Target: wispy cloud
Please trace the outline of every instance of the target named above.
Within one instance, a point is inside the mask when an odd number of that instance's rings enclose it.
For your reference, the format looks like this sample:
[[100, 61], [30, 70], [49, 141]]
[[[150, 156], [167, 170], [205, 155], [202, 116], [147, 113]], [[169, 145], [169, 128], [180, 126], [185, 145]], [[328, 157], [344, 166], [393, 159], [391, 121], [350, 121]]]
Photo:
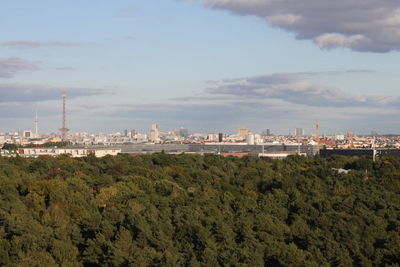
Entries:
[[22, 40], [18, 40], [20, 41], [12, 41], [0, 42], [0, 46], [7, 47], [25, 49], [31, 48], [50, 47], [63, 47], [76, 46], [80, 45], [79, 43], [61, 42], [52, 41], [48, 42], [30, 41]]
[[137, 37], [133, 35], [126, 35], [121, 37], [123, 38], [121, 39], [128, 41], [138, 40], [137, 39]]
[[76, 68], [65, 66], [61, 66], [63, 67], [56, 67], [52, 68], [55, 70], [62, 71], [74, 71], [75, 69]]
[[11, 78], [15, 76], [17, 74], [23, 72], [40, 70], [40, 65], [36, 62], [29, 61], [16, 57], [10, 57], [6, 58], [0, 58], [0, 78]]
[[66, 92], [69, 98], [74, 98], [86, 96], [92, 96], [105, 94], [109, 94], [111, 93], [103, 89], [85, 88], [72, 88], [56, 87], [36, 85], [5, 84], [0, 84], [0, 103], [15, 102], [35, 102], [53, 100], [59, 99], [62, 92]]
[[400, 2], [397, 0], [371, 0], [367, 1], [355, 0], [343, 0], [329, 1], [313, 0], [291, 1], [257, 0], [197, 0], [204, 3], [208, 7], [214, 9], [228, 10], [239, 15], [253, 15], [273, 26], [281, 28], [294, 33], [298, 39], [306, 39], [311, 40], [322, 49], [330, 49], [338, 47], [345, 47], [356, 51], [369, 52], [379, 52], [400, 51]]

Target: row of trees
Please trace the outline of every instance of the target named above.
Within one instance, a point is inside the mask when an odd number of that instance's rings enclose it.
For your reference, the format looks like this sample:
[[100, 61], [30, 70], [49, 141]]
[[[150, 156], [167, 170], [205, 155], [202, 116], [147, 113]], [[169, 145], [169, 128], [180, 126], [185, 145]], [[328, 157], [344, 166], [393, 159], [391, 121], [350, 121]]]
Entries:
[[[337, 157], [327, 159], [317, 158], [312, 159], [296, 156], [283, 160], [260, 159], [247, 157], [241, 159], [230, 157], [159, 154], [134, 157], [123, 155], [99, 159], [94, 157], [74, 159], [67, 156], [32, 159], [14, 158], [0, 158], [0, 265], [9, 266], [263, 266], [390, 266], [400, 262], [400, 157], [384, 158], [374, 163], [368, 159]], [[340, 174], [332, 168], [354, 169], [348, 174]]]
[[71, 142], [67, 141], [62, 141], [60, 142], [47, 142], [43, 144], [33, 144], [23, 145], [19, 145], [12, 143], [5, 143], [2, 147], [3, 150], [13, 151], [17, 151], [19, 147], [23, 148], [40, 147], [50, 148], [48, 147], [63, 147], [71, 145]]

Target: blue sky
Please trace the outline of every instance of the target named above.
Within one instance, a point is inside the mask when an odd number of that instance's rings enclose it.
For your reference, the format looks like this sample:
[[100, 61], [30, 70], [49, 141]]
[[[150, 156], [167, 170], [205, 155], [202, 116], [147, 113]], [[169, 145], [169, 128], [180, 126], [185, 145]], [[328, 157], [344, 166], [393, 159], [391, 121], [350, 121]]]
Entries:
[[[61, 92], [66, 91], [68, 95], [68, 126], [73, 131], [109, 132], [130, 129], [148, 131], [151, 123], [158, 123], [162, 130], [172, 130], [181, 126], [189, 128], [191, 132], [234, 132], [243, 124], [257, 133], [269, 128], [276, 133], [286, 134], [293, 131], [294, 127], [302, 127], [311, 132], [315, 120], [320, 120], [322, 132], [337, 133], [352, 130], [357, 133], [368, 133], [373, 130], [383, 133], [400, 133], [399, 115], [400, 49], [400, 4], [393, 0], [376, 1], [342, 0], [322, 6], [315, 0], [302, 0], [302, 7], [291, 4], [279, 5], [279, 1], [255, 0], [224, 0], [186, 1], [166, 0], [148, 1], [130, 0], [120, 1], [98, 0], [94, 1], [6, 0], [2, 2], [0, 24], [0, 132], [22, 129], [33, 129], [34, 113], [38, 108], [41, 132], [56, 132], [61, 123]], [[349, 3], [353, 9], [342, 11]], [[377, 14], [377, 8], [385, 12]]]

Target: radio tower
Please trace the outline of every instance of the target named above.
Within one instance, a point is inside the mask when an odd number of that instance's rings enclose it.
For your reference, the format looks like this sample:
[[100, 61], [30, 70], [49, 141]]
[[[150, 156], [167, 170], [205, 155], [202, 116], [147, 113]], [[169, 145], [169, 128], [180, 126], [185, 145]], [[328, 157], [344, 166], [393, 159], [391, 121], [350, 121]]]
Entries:
[[320, 128], [320, 124], [317, 120], [315, 124], [316, 130], [316, 136], [317, 150], [317, 154], [321, 153], [320, 152], [320, 133], [319, 135]]
[[36, 137], [39, 137], [39, 123], [37, 109], [36, 109], [35, 124], [35, 133]]
[[62, 96], [63, 111], [62, 118], [62, 128], [58, 130], [61, 132], [62, 139], [63, 141], [66, 140], [66, 136], [69, 130], [66, 126], [66, 93], [63, 93]]

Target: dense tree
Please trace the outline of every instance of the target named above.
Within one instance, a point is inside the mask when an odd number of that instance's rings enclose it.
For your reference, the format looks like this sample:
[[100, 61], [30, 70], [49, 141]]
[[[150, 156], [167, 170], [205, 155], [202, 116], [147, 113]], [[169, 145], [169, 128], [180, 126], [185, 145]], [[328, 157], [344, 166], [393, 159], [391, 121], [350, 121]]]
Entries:
[[14, 151], [18, 150], [18, 146], [15, 144], [5, 143], [2, 148], [2, 149], [10, 151]]
[[[295, 156], [282, 160], [224, 157], [213, 155], [169, 155], [160, 153], [136, 157], [124, 155], [99, 159], [92, 157], [76, 159], [66, 156], [31, 159], [0, 157], [0, 265], [5, 266], [245, 266], [390, 266], [400, 263], [400, 157], [386, 157], [374, 162], [364, 158], [333, 157], [328, 159]], [[341, 174], [332, 168], [353, 169], [347, 174]]]

